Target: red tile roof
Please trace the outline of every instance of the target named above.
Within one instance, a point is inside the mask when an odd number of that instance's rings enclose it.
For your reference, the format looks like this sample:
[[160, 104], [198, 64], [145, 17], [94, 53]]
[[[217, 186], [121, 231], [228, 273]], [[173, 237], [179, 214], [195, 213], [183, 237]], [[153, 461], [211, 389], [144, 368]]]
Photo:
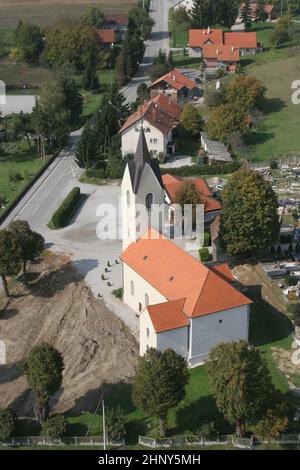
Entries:
[[203, 46], [202, 53], [203, 59], [215, 59], [216, 61], [231, 62], [238, 62], [240, 57], [239, 50], [238, 48], [232, 46], [218, 45], [211, 45], [207, 46]]
[[[204, 206], [205, 213], [216, 211], [221, 209], [221, 205], [217, 200], [212, 197], [212, 194], [205, 180], [200, 178], [195, 179], [190, 179], [195, 186], [200, 196], [202, 202]], [[169, 174], [162, 175], [164, 186], [167, 192], [172, 203], [174, 203], [176, 199], [176, 193], [181, 187], [185, 180], [182, 180], [174, 176]]]
[[195, 83], [183, 74], [178, 71], [179, 70], [174, 69], [174, 70], [159, 78], [148, 86], [150, 88], [162, 82], [163, 81], [167, 83], [177, 90], [181, 90], [184, 86], [185, 87], [191, 90], [195, 87]]
[[115, 31], [111, 29], [99, 29], [101, 30], [96, 30], [96, 33], [99, 39], [102, 43], [109, 43], [111, 44], [115, 42]]
[[234, 46], [238, 48], [245, 48], [254, 49], [258, 47], [257, 42], [257, 37], [256, 32], [224, 32], [224, 44], [230, 46]]
[[207, 42], [212, 42], [213, 44], [217, 44], [219, 45], [223, 43], [223, 31], [219, 29], [193, 29], [189, 30], [189, 46], [192, 47], [200, 47], [204, 46]]
[[[217, 46], [221, 50], [225, 46], [233, 46], [237, 48], [258, 48], [256, 32], [224, 32], [220, 29], [210, 30], [210, 34], [207, 30], [199, 29], [201, 30], [189, 30], [189, 46], [193, 48], [208, 48], [213, 46]], [[207, 49], [208, 53], [215, 49]], [[226, 55], [227, 49], [223, 51]]]
[[158, 129], [164, 134], [166, 135], [173, 126], [174, 122], [180, 115], [182, 111], [180, 107], [169, 98], [163, 94], [159, 94], [158, 96], [140, 106], [137, 111], [130, 116], [126, 121], [122, 128], [120, 129], [119, 133], [121, 133], [132, 125], [136, 123], [143, 118], [146, 121]]
[[192, 318], [227, 310], [242, 306], [251, 304], [251, 301], [222, 278], [186, 252], [152, 228], [149, 228], [145, 235], [136, 242], [130, 244], [121, 257], [122, 261], [129, 266], [157, 290], [169, 301], [185, 299], [183, 310], [184, 314]]
[[184, 327], [189, 325], [189, 321], [183, 310], [185, 302], [185, 299], [180, 299], [174, 301], [166, 302], [149, 306], [147, 308], [150, 317], [154, 328], [157, 333]]
[[235, 280], [235, 279], [229, 266], [227, 263], [224, 263], [213, 267], [211, 267], [211, 271], [215, 272], [217, 274], [226, 281], [229, 282], [234, 282]]

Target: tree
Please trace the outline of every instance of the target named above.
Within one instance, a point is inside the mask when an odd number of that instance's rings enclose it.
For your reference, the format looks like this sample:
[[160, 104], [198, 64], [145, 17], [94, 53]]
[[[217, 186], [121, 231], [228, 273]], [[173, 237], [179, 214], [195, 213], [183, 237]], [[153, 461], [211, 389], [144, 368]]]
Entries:
[[250, 0], [245, 0], [244, 3], [241, 8], [241, 17], [242, 21], [245, 25], [246, 29], [247, 29], [251, 28], [252, 20], [252, 12]]
[[222, 246], [228, 255], [250, 255], [254, 254], [259, 250], [268, 247], [277, 240], [279, 232], [279, 219], [277, 211], [278, 203], [276, 195], [273, 191], [271, 185], [257, 172], [246, 169], [241, 169], [230, 177], [226, 186], [222, 194], [222, 200], [223, 204], [220, 227], [220, 239]]
[[184, 107], [179, 119], [182, 126], [186, 133], [192, 135], [190, 136], [196, 137], [200, 135], [200, 132], [202, 127], [203, 121], [196, 107], [191, 103], [187, 103]]
[[290, 40], [292, 22], [289, 16], [282, 16], [276, 23], [275, 27], [272, 32], [270, 36], [270, 43], [276, 47], [279, 47]]
[[300, 326], [300, 303], [298, 302], [296, 303], [289, 303], [288, 308], [288, 314], [290, 318], [293, 322], [295, 326]]
[[0, 441], [6, 441], [13, 435], [15, 427], [16, 419], [15, 415], [13, 411], [9, 409], [0, 409]]
[[208, 136], [211, 140], [219, 140], [227, 143], [229, 136], [233, 133], [238, 132], [242, 135], [246, 135], [249, 129], [248, 120], [249, 115], [247, 113], [243, 108], [239, 107], [232, 103], [226, 103], [215, 108], [206, 124], [206, 128]]
[[292, 286], [296, 286], [298, 284], [298, 280], [296, 276], [292, 274], [287, 274], [285, 277], [284, 282], [285, 280], [285, 285], [288, 287]]
[[108, 437], [110, 441], [118, 441], [126, 436], [126, 419], [123, 410], [118, 406], [115, 408], [113, 408], [108, 411], [106, 419], [107, 431]]
[[123, 50], [118, 56], [116, 62], [116, 74], [117, 84], [121, 87], [126, 83], [127, 79], [126, 57], [124, 51]]
[[40, 28], [36, 25], [29, 23], [24, 23], [20, 21], [14, 33], [14, 37], [15, 45], [17, 52], [17, 58], [21, 61], [25, 62], [31, 65], [38, 65], [40, 55], [44, 47], [43, 34]]
[[46, 48], [44, 54], [44, 59], [49, 65], [73, 68], [77, 71], [82, 71], [85, 69], [89, 55], [92, 51], [97, 50], [97, 56], [100, 48], [96, 33], [94, 29], [81, 23], [65, 22], [60, 23], [56, 26], [51, 28], [46, 31]]
[[32, 116], [33, 114], [21, 112], [12, 115], [11, 123], [11, 127], [13, 136], [17, 139], [25, 137], [27, 141], [29, 149], [31, 149], [31, 143], [30, 139], [34, 137], [34, 126]]
[[279, 437], [287, 428], [289, 423], [287, 415], [288, 413], [288, 407], [286, 402], [280, 393], [274, 391], [271, 395], [269, 399], [269, 405], [268, 403], [262, 417], [254, 427], [254, 432], [258, 435], [263, 437], [267, 439], [274, 437]]
[[32, 261], [41, 254], [44, 248], [44, 244], [45, 240], [40, 234], [31, 230], [29, 225], [27, 221], [15, 220], [8, 226], [8, 231], [12, 233], [16, 239], [18, 243], [22, 253], [23, 268], [24, 280], [26, 273], [26, 265], [28, 261]]
[[256, 3], [255, 18], [255, 22], [264, 22], [267, 20], [268, 16], [266, 12], [265, 11], [265, 0], [257, 0]]
[[148, 101], [150, 97], [150, 93], [146, 83], [140, 83], [138, 86], [137, 90], [137, 94], [139, 102], [141, 103], [145, 101]]
[[218, 409], [231, 424], [236, 426], [236, 432], [239, 437], [244, 437], [247, 425], [254, 425], [261, 421], [262, 418], [266, 417], [274, 396], [275, 392], [271, 377], [266, 364], [262, 358], [258, 349], [249, 346], [247, 342], [243, 341], [236, 342], [222, 343], [212, 348], [209, 355], [208, 374], [211, 382], [212, 390]]
[[99, 8], [92, 6], [83, 14], [81, 18], [83, 23], [87, 26], [96, 28], [100, 29], [103, 25], [105, 18], [105, 17], [103, 13]]
[[34, 347], [25, 360], [23, 364], [24, 371], [28, 382], [30, 386], [35, 393], [37, 398], [37, 402], [34, 408], [37, 421], [41, 424], [47, 420], [49, 415], [49, 398], [58, 391], [62, 383], [62, 374], [64, 367], [64, 363], [63, 358], [60, 352], [50, 345], [46, 343], [42, 343]]
[[59, 84], [61, 88], [62, 92], [64, 96], [64, 105], [65, 109], [69, 112], [69, 120], [70, 124], [77, 123], [82, 113], [83, 105], [83, 98], [80, 92], [79, 86], [71, 75], [67, 73], [65, 73], [60, 76], [59, 80]]
[[175, 353], [175, 351], [168, 349], [162, 352], [152, 348], [147, 351], [145, 355], [139, 359], [138, 370], [133, 385], [133, 400], [136, 405], [152, 416], [158, 416], [160, 423], [160, 430], [161, 436], [165, 436], [167, 424], [167, 416], [170, 409], [178, 404], [185, 397], [185, 387], [188, 381], [188, 370], [184, 358]]
[[9, 293], [7, 280], [7, 276], [13, 276], [17, 275], [20, 270], [22, 261], [22, 254], [21, 249], [17, 240], [15, 236], [11, 232], [4, 230], [0, 230], [0, 274], [6, 296], [9, 297]]
[[96, 167], [99, 160], [99, 154], [98, 141], [96, 133], [94, 124], [91, 122], [87, 122], [83, 129], [78, 143], [76, 148], [75, 155], [76, 163], [80, 166], [78, 167], [88, 169], [91, 168]]
[[54, 439], [61, 437], [66, 433], [67, 429], [67, 422], [63, 414], [57, 414], [53, 415], [45, 421], [43, 422], [42, 427], [42, 432], [43, 436], [47, 436]]
[[66, 108], [66, 99], [60, 86], [57, 82], [49, 82], [42, 87], [39, 98], [37, 99], [36, 104], [33, 110], [33, 121], [37, 134], [41, 135], [45, 139], [47, 144], [51, 150], [60, 146], [65, 143], [69, 130], [68, 124], [70, 119], [70, 114]]
[[218, 90], [213, 90], [206, 88], [205, 92], [204, 93], [205, 102], [209, 108], [213, 108], [222, 104], [223, 104], [224, 100], [224, 94], [222, 91]]
[[194, 183], [192, 181], [186, 180], [176, 192], [175, 195], [175, 203], [180, 205], [182, 209], [183, 217], [184, 215], [184, 205], [192, 205], [192, 222], [194, 228], [196, 224], [196, 218], [197, 214], [196, 210], [198, 204], [201, 204], [201, 198], [199, 193], [196, 188]]
[[225, 88], [225, 100], [227, 104], [233, 103], [238, 108], [242, 109], [246, 111], [251, 111], [256, 108], [260, 108], [264, 101], [266, 91], [266, 87], [256, 77], [247, 75], [241, 75], [234, 78]]

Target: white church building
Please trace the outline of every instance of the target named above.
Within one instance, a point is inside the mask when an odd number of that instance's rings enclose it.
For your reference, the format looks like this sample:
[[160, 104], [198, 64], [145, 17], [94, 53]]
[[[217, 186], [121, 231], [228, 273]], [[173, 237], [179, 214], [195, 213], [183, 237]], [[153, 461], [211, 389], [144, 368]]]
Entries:
[[147, 226], [146, 219], [144, 234], [138, 238], [135, 234], [135, 204], [144, 204], [149, 211], [152, 204], [165, 204], [165, 190], [157, 159], [149, 156], [144, 133], [141, 128], [135, 159], [127, 164], [121, 187], [123, 203], [123, 252], [121, 256], [123, 268], [123, 301], [133, 309], [140, 318], [140, 354], [143, 355], [151, 346], [160, 350], [171, 348], [184, 357], [190, 366], [201, 364], [206, 360], [210, 349], [218, 343], [227, 341], [248, 340], [249, 328], [250, 300], [233, 286], [234, 278], [227, 263], [209, 268], [160, 233], [156, 228]]

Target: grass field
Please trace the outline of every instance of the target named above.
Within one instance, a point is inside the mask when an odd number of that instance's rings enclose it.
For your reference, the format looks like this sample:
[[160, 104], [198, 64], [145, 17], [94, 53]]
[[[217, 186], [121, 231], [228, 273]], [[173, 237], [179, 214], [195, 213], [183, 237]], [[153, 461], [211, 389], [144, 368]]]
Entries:
[[59, 20], [64, 18], [77, 19], [83, 14], [85, 10], [91, 6], [97, 6], [105, 13], [124, 13], [128, 12], [129, 8], [136, 3], [136, 0], [74, 0], [9, 0], [0, 0], [0, 29], [5, 28], [15, 28], [20, 20], [27, 21], [38, 24], [42, 27], [46, 27], [51, 25]]
[[[26, 142], [24, 141], [18, 143], [11, 143], [5, 144], [11, 148], [5, 156], [0, 156], [0, 196], [5, 198], [8, 204], [12, 203], [25, 186], [29, 183], [33, 176], [41, 169], [45, 162], [37, 158], [36, 151], [34, 148], [30, 150]], [[10, 182], [9, 178], [12, 173], [20, 173], [22, 180], [15, 183]], [[0, 208], [0, 216], [5, 210]]]

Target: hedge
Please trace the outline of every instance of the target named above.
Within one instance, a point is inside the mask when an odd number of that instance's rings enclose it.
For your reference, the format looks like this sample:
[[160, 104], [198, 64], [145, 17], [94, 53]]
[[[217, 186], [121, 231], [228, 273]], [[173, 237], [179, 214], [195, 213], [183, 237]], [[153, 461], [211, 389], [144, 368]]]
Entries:
[[199, 254], [201, 262], [205, 263], [206, 262], [211, 260], [212, 258], [207, 247], [206, 247], [199, 249]]
[[81, 199], [81, 193], [79, 187], [74, 187], [58, 208], [54, 213], [50, 222], [49, 225], [50, 228], [58, 229], [59, 228], [65, 227], [73, 214], [78, 204]]
[[162, 168], [160, 173], [164, 174], [168, 173], [177, 176], [183, 176], [181, 177], [190, 176], [210, 175], [229, 174], [239, 170], [241, 166], [241, 163], [237, 161], [232, 162], [223, 164], [214, 164], [210, 165], [206, 164], [202, 165], [192, 165], [184, 166], [177, 168]]

